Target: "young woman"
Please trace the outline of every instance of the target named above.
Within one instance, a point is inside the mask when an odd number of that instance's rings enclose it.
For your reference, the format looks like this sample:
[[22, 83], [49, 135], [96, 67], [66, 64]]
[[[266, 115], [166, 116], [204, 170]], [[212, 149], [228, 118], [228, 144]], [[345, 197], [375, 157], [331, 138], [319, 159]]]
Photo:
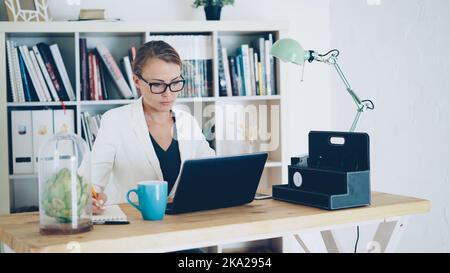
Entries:
[[183, 89], [185, 81], [181, 73], [182, 62], [179, 55], [173, 47], [162, 41], [152, 41], [143, 45], [138, 51], [133, 65], [134, 83], [141, 95], [136, 101], [128, 105], [107, 111], [102, 117], [101, 125], [92, 152], [92, 181], [100, 192], [97, 199], [93, 203], [93, 213], [97, 214], [102, 212], [102, 205], [109, 197], [110, 203], [126, 202], [125, 196], [128, 190], [136, 187], [138, 182], [146, 180], [163, 180], [168, 182], [168, 192], [172, 189], [178, 176], [181, 164], [184, 160], [215, 155], [214, 150], [210, 148], [196, 120], [188, 112], [172, 109], [173, 105], [178, 95]]

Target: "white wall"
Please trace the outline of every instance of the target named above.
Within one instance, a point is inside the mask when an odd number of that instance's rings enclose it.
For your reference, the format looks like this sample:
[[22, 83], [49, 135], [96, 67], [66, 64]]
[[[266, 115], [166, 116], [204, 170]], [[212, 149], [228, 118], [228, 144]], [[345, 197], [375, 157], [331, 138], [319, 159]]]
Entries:
[[[425, 198], [432, 201], [432, 212], [425, 215], [413, 217], [405, 234], [399, 245], [399, 251], [450, 252], [450, 146], [448, 142], [450, 138], [450, 34], [450, 21], [448, 17], [450, 10], [450, 0], [381, 0], [376, 1], [358, 0], [331, 1], [330, 9], [331, 21], [331, 45], [341, 50], [341, 63], [355, 89], [362, 98], [372, 98], [375, 104], [375, 111], [367, 112], [360, 124], [360, 130], [369, 132], [371, 139], [371, 155], [372, 188], [376, 190]], [[348, 130], [354, 115], [354, 105], [337, 76], [332, 73], [332, 125], [335, 130]], [[369, 6], [367, 2], [381, 3], [381, 5]], [[362, 229], [362, 236], [366, 232]]]

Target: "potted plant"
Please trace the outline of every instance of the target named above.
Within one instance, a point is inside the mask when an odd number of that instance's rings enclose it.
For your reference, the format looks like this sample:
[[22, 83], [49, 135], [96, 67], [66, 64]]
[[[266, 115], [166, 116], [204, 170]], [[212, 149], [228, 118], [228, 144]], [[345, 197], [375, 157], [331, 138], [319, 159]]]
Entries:
[[234, 4], [234, 0], [195, 0], [193, 4], [194, 7], [197, 8], [200, 6], [204, 6], [204, 10], [206, 15], [206, 19], [209, 20], [220, 20], [220, 16], [222, 7], [226, 5], [232, 5]]

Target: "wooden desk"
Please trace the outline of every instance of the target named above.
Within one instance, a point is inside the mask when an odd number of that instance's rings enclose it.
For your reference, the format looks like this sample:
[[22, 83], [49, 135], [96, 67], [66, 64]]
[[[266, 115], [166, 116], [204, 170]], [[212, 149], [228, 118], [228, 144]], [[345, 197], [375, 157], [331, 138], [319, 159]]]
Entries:
[[[39, 213], [12, 214], [0, 217], [0, 240], [5, 244], [5, 248], [18, 252], [69, 252], [73, 251], [90, 252], [161, 252], [209, 246], [294, 235], [304, 251], [339, 251], [339, 247], [333, 239], [331, 228], [368, 222], [382, 221], [374, 238], [380, 242], [382, 251], [392, 251], [396, 243], [392, 243], [393, 233], [399, 233], [406, 227], [402, 217], [430, 211], [430, 201], [415, 198], [374, 192], [372, 196], [372, 206], [334, 211], [329, 211], [272, 200], [259, 200], [243, 206], [171, 216], [167, 214], [163, 221], [143, 221], [138, 211], [127, 204], [120, 205], [130, 219], [131, 225], [115, 226], [95, 226], [93, 231], [76, 235], [64, 236], [40, 236], [39, 231]], [[323, 239], [323, 249], [312, 246], [311, 241], [317, 242], [318, 237]]]

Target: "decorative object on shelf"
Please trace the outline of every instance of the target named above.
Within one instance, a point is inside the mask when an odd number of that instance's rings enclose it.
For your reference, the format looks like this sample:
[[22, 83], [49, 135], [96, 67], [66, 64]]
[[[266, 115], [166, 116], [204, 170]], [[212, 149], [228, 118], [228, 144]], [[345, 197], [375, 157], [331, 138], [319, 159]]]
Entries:
[[200, 6], [204, 6], [205, 15], [207, 20], [220, 20], [221, 10], [225, 5], [232, 5], [234, 4], [234, 0], [195, 0], [193, 4], [193, 7], [197, 8]]
[[75, 134], [59, 133], [43, 142], [39, 151], [39, 166], [38, 170], [39, 184], [40, 224], [40, 233], [44, 235], [61, 234], [75, 234], [92, 230], [92, 221], [91, 194], [92, 186], [90, 181], [91, 177], [90, 168], [90, 154], [86, 142]]
[[104, 20], [105, 18], [105, 9], [80, 9], [79, 14], [79, 20]]
[[[316, 61], [334, 66], [341, 79], [344, 83], [348, 92], [353, 99], [357, 106], [357, 113], [349, 132], [354, 132], [361, 117], [361, 116], [367, 109], [372, 110], [374, 109], [374, 103], [370, 100], [361, 100], [355, 93], [341, 69], [338, 63], [339, 50], [335, 49], [331, 50], [325, 54], [320, 54], [312, 50], [305, 51], [301, 45], [295, 40], [287, 38], [279, 40], [273, 44], [270, 54], [280, 59], [285, 62], [290, 62], [299, 65], [304, 65], [305, 61], [311, 62]], [[303, 75], [302, 80], [303, 82]]]
[[3, 0], [6, 7], [8, 19], [10, 21], [40, 21], [44, 22], [53, 20], [50, 15], [49, 6], [48, 0]]

